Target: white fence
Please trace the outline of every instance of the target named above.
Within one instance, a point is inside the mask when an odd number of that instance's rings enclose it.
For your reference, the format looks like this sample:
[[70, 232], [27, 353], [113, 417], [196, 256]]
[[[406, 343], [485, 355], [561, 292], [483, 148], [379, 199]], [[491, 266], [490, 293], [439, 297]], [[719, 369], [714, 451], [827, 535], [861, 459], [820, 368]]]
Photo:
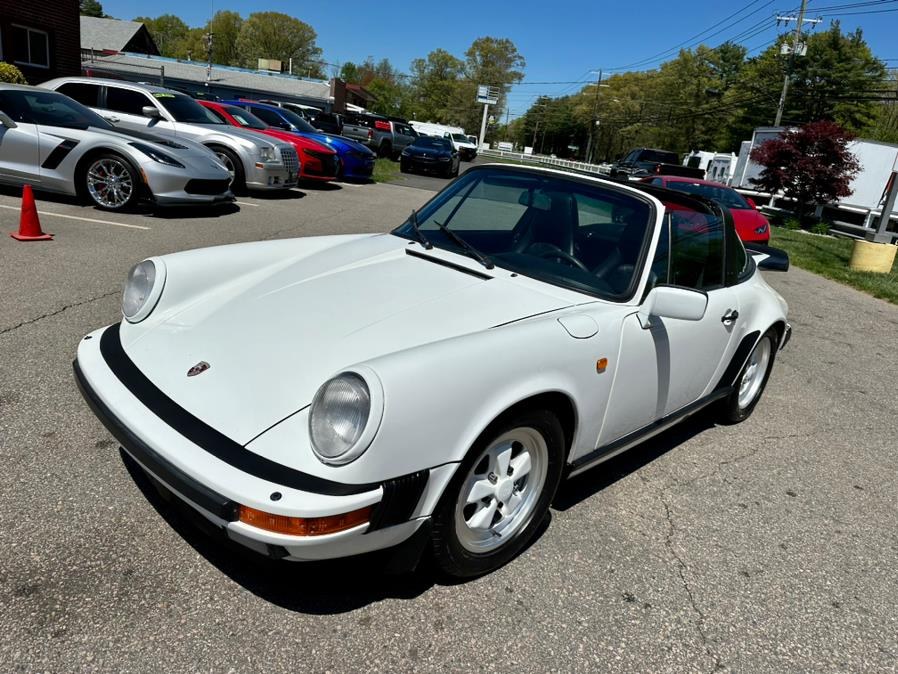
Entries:
[[604, 175], [609, 175], [610, 164], [596, 164], [553, 158], [548, 156], [489, 149], [484, 149], [479, 152], [482, 157], [506, 159], [533, 164], [554, 166], [583, 172]]

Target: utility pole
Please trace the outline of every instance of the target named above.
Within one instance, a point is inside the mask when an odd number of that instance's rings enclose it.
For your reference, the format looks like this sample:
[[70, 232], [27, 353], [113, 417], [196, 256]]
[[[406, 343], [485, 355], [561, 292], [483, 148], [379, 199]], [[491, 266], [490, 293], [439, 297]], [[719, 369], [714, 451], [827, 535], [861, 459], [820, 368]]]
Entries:
[[588, 134], [588, 142], [585, 155], [586, 162], [590, 162], [594, 135], [597, 120], [597, 116], [599, 97], [599, 91], [601, 87], [608, 87], [609, 85], [602, 85], [603, 72], [600, 68], [598, 72], [598, 80], [597, 78], [594, 100], [594, 107]]
[[785, 22], [796, 21], [793, 43], [790, 50], [785, 44], [781, 53], [789, 53], [789, 62], [787, 66], [787, 71], [784, 80], [783, 88], [777, 110], [774, 126], [780, 126], [792, 73], [794, 62], [796, 55], [803, 56], [806, 52], [806, 46], [802, 45], [801, 39], [803, 24], [806, 23], [817, 24], [823, 20], [819, 18], [815, 19], [805, 19], [807, 0], [802, 0], [798, 17], [786, 16], [777, 16], [777, 22], [783, 21]]
[[205, 86], [208, 88], [211, 80], [212, 64], [213, 33], [210, 31], [204, 35], [204, 39], [207, 53], [207, 62]]

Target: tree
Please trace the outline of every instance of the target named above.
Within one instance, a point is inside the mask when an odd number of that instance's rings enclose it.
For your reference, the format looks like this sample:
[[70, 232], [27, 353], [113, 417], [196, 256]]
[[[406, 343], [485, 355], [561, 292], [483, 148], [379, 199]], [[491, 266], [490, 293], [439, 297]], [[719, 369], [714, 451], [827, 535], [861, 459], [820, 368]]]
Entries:
[[860, 169], [859, 163], [847, 146], [854, 136], [843, 128], [831, 121], [817, 121], [805, 125], [798, 129], [784, 132], [781, 137], [767, 141], [752, 151], [751, 159], [764, 167], [759, 177], [751, 181], [762, 190], [796, 200], [796, 212], [805, 220], [816, 205], [825, 204], [850, 195], [850, 182]]
[[240, 57], [238, 46], [238, 40], [244, 20], [238, 12], [219, 9], [207, 24], [205, 32], [211, 32], [213, 36], [212, 58], [214, 63], [229, 65], [239, 65]]
[[256, 12], [249, 15], [241, 26], [237, 42], [237, 51], [241, 65], [255, 67], [259, 58], [277, 59], [286, 64], [292, 59], [294, 72], [309, 74], [316, 77], [323, 77], [323, 72], [320, 59], [322, 51], [316, 44], [317, 34], [311, 26], [293, 17], [277, 12]]
[[101, 18], [105, 18], [106, 16], [103, 11], [101, 3], [97, 0], [80, 0], [80, 15]]
[[[428, 54], [425, 60], [420, 58], [414, 60], [411, 67], [415, 91], [415, 117], [420, 120], [453, 124], [461, 121], [456, 105], [458, 99], [459, 81], [464, 74], [464, 62], [442, 49], [436, 49]], [[471, 106], [475, 103], [472, 97]]]
[[1, 61], [0, 62], [0, 82], [3, 82], [15, 84], [27, 84], [27, 80], [18, 68], [14, 65]]
[[156, 18], [144, 17], [138, 17], [133, 20], [145, 24], [162, 56], [171, 57], [186, 57], [185, 44], [190, 36], [190, 29], [184, 21], [172, 14], [165, 14]]

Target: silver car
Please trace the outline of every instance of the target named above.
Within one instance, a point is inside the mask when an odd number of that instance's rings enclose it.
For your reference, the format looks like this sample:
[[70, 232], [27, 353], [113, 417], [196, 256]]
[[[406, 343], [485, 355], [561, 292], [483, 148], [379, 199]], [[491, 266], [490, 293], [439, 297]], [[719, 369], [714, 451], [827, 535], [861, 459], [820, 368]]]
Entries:
[[86, 197], [102, 209], [119, 210], [135, 205], [139, 201], [149, 201], [160, 205], [183, 203], [212, 203], [232, 201], [229, 172], [207, 148], [192, 142], [175, 142], [149, 134], [118, 129], [88, 108], [62, 94], [29, 86], [0, 84], [0, 182], [17, 186], [27, 183], [38, 189]]
[[38, 86], [58, 91], [90, 107], [118, 127], [145, 131], [177, 139], [187, 138], [201, 143], [215, 152], [233, 176], [232, 189], [236, 192], [246, 189], [259, 190], [287, 189], [296, 185], [300, 169], [298, 154], [292, 145], [251, 131], [245, 131], [225, 123], [186, 94], [155, 86], [101, 78], [68, 77], [46, 81]]

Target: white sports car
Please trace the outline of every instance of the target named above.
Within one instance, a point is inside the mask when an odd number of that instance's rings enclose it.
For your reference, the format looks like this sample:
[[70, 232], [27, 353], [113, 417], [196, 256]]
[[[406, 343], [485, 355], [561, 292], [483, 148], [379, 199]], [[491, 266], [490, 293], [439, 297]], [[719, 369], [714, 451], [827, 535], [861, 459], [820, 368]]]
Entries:
[[763, 392], [777, 352], [790, 338], [786, 303], [765, 281], [757, 268], [787, 269], [789, 260], [774, 248], [748, 256], [727, 212], [712, 202], [647, 185], [627, 185], [558, 171], [489, 165], [468, 170], [390, 234], [334, 236], [231, 245], [150, 258], [133, 267], [124, 289], [122, 322], [91, 333], [80, 342], [74, 367], [84, 397], [131, 457], [162, 487], [220, 528], [228, 537], [269, 556], [301, 561], [342, 557], [395, 546], [413, 561], [428, 548], [442, 572], [462, 577], [489, 572], [512, 558], [536, 534], [562, 478], [585, 471], [713, 402], [724, 423], [748, 418]]

